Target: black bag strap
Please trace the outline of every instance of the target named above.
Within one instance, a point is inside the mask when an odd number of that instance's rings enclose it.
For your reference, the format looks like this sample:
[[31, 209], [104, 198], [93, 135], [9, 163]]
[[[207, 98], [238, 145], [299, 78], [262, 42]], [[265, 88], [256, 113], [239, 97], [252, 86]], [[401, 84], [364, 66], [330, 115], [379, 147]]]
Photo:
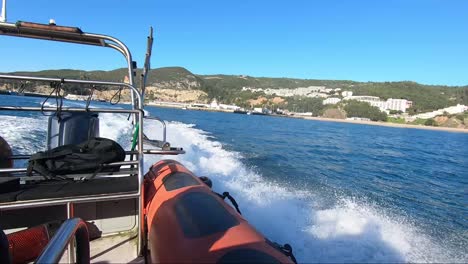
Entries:
[[32, 176], [33, 166], [34, 168], [33, 163], [35, 162], [30, 160], [28, 163], [28, 165], [26, 175], [28, 176]]
[[102, 171], [104, 167], [103, 167], [101, 163], [98, 168], [90, 177], [82, 179], [83, 181], [86, 180], [90, 180], [94, 179], [96, 175]]
[[51, 159], [55, 158], [60, 157], [74, 153], [74, 148], [69, 148], [63, 148], [62, 150], [54, 152], [39, 152], [31, 156], [32, 157], [28, 160], [34, 161], [38, 160]]
[[28, 176], [32, 176], [32, 172], [34, 171], [45, 177], [47, 179], [53, 179], [56, 175], [51, 172], [42, 164], [36, 160], [32, 160], [34, 161], [29, 161], [26, 175]]

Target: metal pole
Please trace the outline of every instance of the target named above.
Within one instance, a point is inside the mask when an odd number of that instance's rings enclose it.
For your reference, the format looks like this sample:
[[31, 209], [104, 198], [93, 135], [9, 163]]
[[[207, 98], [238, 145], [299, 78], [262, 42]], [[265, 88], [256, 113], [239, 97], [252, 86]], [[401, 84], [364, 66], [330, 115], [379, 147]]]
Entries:
[[2, 3], [2, 12], [0, 18], [0, 22], [6, 22], [7, 18], [6, 13], [6, 0], [3, 0]]
[[[118, 39], [110, 36], [88, 33], [83, 33], [84, 36], [88, 36], [100, 38], [109, 40], [115, 43], [120, 46], [121, 49], [117, 49], [117, 50], [122, 51], [127, 61], [129, 78], [130, 85], [134, 86], [134, 82], [133, 69], [134, 71], [132, 57], [131, 53], [126, 45]], [[110, 46], [108, 45], [106, 44], [106, 46]]]
[[[68, 244], [68, 263], [75, 263], [75, 241], [74, 237], [72, 238], [71, 238], [69, 243]], [[73, 203], [69, 202], [68, 202], [66, 206], [67, 208], [67, 220], [70, 219], [72, 219], [74, 215], [74, 210]]]
[[144, 237], [142, 233], [143, 231], [143, 221], [144, 217], [143, 210], [143, 199], [144, 195], [143, 180], [144, 175], [143, 168], [144, 164], [143, 143], [143, 120], [144, 114], [142, 109], [141, 112], [138, 116], [139, 118], [138, 122], [140, 126], [138, 136], [138, 163], [139, 161], [138, 168], [138, 177], [139, 191], [140, 195], [138, 199], [139, 204], [138, 217], [138, 234], [137, 253], [139, 256], [142, 252], [142, 247], [143, 241], [142, 241]]
[[[112, 41], [120, 46], [120, 49], [118, 49], [114, 46], [105, 45], [115, 49], [122, 52], [123, 50], [123, 54], [127, 61], [128, 69], [128, 73], [129, 83], [133, 88], [135, 85], [133, 73], [134, 71], [132, 57], [131, 53], [128, 48], [124, 43], [117, 39], [109, 36], [105, 36], [105, 38]], [[137, 91], [132, 90], [131, 93], [132, 109], [142, 109], [142, 105], [143, 105], [141, 101], [142, 99], [140, 93]], [[97, 35], [88, 33], [85, 33], [85, 35], [92, 36], [98, 36], [102, 37], [101, 35]], [[136, 115], [133, 115], [133, 123], [135, 123], [136, 119]], [[138, 100], [135, 99], [137, 98]]]
[[[150, 70], [150, 60], [152, 52], [153, 38], [153, 29], [154, 28], [150, 27], [150, 32], [148, 37], [147, 38], [147, 51], [145, 57], [145, 61], [143, 69], [141, 76], [141, 81], [140, 85], [141, 87], [140, 91], [143, 99], [144, 100], [146, 86], [147, 78], [148, 75]], [[144, 101], [143, 104], [144, 106]]]

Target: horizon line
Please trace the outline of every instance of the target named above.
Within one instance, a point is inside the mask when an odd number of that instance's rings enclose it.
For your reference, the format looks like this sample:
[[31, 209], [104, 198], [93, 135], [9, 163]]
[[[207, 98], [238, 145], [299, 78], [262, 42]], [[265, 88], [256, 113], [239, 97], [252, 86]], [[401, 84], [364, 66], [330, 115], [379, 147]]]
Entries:
[[[265, 78], [284, 79], [307, 80], [330, 81], [347, 81], [359, 83], [389, 83], [412, 82], [420, 85], [431, 86], [441, 86], [459, 88], [468, 88], [468, 84], [462, 85], [439, 84], [427, 83], [420, 82], [412, 80], [376, 80], [362, 80], [340, 79], [329, 79], [307, 78], [279, 76], [256, 76], [248, 74], [218, 73], [207, 73], [201, 74], [195, 73], [187, 68], [182, 66], [160, 66], [162, 67], [152, 68], [149, 70], [155, 70], [165, 68], [182, 68], [186, 70], [195, 75], [204, 76], [222, 75], [231, 76], [245, 76], [255, 78]], [[121, 69], [128, 69], [124, 67], [112, 69], [107, 70], [103, 69], [95, 69], [89, 70], [68, 68], [54, 69], [26, 70], [12, 71], [6, 72], [4, 73], [27, 72], [53, 71], [67, 70], [80, 71], [90, 72], [95, 71], [102, 71], [106, 72], [113, 71]], [[137, 68], [138, 70], [142, 68]]]

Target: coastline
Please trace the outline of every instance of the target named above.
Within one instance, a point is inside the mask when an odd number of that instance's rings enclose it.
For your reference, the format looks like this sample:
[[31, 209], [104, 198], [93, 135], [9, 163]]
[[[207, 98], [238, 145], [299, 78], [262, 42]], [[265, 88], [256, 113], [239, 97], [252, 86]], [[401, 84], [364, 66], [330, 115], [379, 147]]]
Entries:
[[322, 121], [331, 122], [350, 123], [355, 124], [362, 124], [367, 125], [380, 126], [400, 128], [421, 129], [428, 130], [432, 130], [449, 132], [464, 133], [468, 133], [468, 129], [459, 128], [439, 127], [419, 125], [405, 124], [401, 124], [386, 122], [369, 121], [353, 120], [337, 119], [318, 117], [294, 117], [296, 118], [300, 118], [308, 120]]
[[[267, 116], [275, 117], [294, 118], [299, 119], [319, 121], [332, 122], [346, 123], [366, 125], [381, 126], [389, 127], [402, 128], [418, 129], [439, 131], [459, 133], [468, 133], [468, 129], [458, 128], [441, 127], [418, 125], [406, 124], [402, 124], [387, 122], [369, 121], [355, 120], [337, 119], [321, 117], [294, 116], [284, 115], [277, 115], [273, 114]], [[233, 111], [217, 109], [200, 108], [192, 107], [188, 107], [187, 110], [200, 111], [214, 112], [218, 112], [233, 113]], [[170, 108], [181, 109], [181, 107], [173, 107], [175, 106], [149, 104], [149, 106], [157, 107]]]
[[[468, 133], [468, 129], [458, 128], [442, 127], [428, 126], [422, 125], [402, 124], [387, 122], [373, 121], [351, 120], [341, 119], [337, 119], [321, 117], [298, 116], [280, 115], [269, 115], [267, 116], [277, 117], [294, 118], [299, 119], [319, 121], [328, 122], [334, 122], [356, 124], [378, 126], [401, 128], [419, 129], [428, 130], [449, 132], [460, 133]], [[215, 112], [234, 113], [230, 110], [214, 109], [194, 107], [187, 107], [186, 110], [199, 111]], [[169, 108], [182, 109], [182, 106], [167, 105], [163, 104], [157, 104], [151, 103], [145, 105], [153, 107]], [[33, 94], [35, 95], [28, 94], [25, 96], [42, 97], [41, 94]], [[5, 94], [0, 94], [1, 95], [12, 96]], [[124, 104], [128, 102], [120, 102]]]

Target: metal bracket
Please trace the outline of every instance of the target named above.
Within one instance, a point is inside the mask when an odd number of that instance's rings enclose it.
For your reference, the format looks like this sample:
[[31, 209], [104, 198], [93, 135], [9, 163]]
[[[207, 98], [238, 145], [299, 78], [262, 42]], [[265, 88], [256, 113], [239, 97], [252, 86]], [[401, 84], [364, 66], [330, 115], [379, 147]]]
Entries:
[[167, 142], [166, 137], [166, 124], [164, 121], [157, 117], [143, 117], [146, 119], [155, 120], [161, 123], [163, 127], [163, 131], [162, 140], [149, 139], [144, 133], [143, 136], [143, 142], [154, 147], [162, 149], [160, 150], [144, 150], [145, 155], [146, 154], [168, 155], [174, 155], [185, 154], [185, 152], [182, 148], [172, 147], [171, 146], [169, 142]]
[[143, 70], [141, 76], [141, 83], [140, 81], [141, 88], [141, 92], [143, 99], [145, 95], [145, 94], [147, 79], [150, 69], [150, 60], [152, 52], [153, 40], [153, 29], [151, 26], [149, 35], [147, 39], [147, 51], [145, 55], [145, 60]]

